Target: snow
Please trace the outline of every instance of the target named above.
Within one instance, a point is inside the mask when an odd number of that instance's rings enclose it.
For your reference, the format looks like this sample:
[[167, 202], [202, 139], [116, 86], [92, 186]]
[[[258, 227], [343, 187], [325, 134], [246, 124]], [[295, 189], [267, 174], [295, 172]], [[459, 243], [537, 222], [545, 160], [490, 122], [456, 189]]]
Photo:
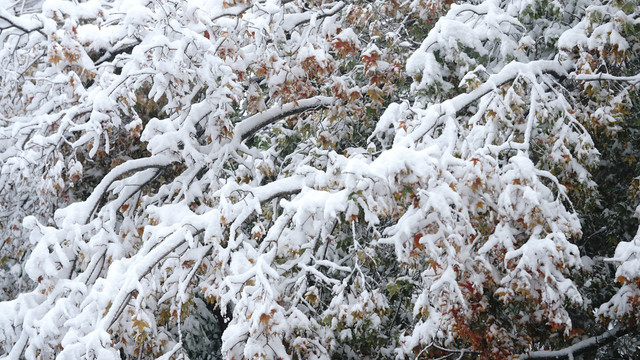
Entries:
[[[223, 357], [324, 358], [357, 355], [360, 334], [400, 340], [379, 354], [433, 356], [431, 345], [457, 347], [462, 323], [489, 314], [501, 317], [485, 334], [515, 329], [514, 342], [530, 338], [522, 322], [551, 325], [568, 334], [574, 324], [566, 309], [592, 300], [572, 280], [582, 267], [589, 282], [596, 264], [575, 245], [582, 232], [577, 197], [592, 199], [597, 190], [592, 174], [599, 158], [584, 114], [613, 127], [632, 90], [621, 90], [640, 76], [592, 69], [577, 55], [614, 48], [628, 56], [635, 43], [622, 26], [637, 19], [604, 5], [608, 18], [594, 25], [585, 14], [568, 9], [562, 22], [523, 15], [532, 2], [453, 4], [423, 39], [414, 37], [413, 25], [399, 17], [377, 18], [381, 2], [361, 8], [344, 2], [303, 4], [270, 0], [257, 3], [198, 0], [180, 3], [134, 1], [45, 1], [39, 14], [17, 16], [17, 4], [0, 9], [3, 31], [0, 131], [0, 215], [23, 227], [2, 226], [9, 253], [26, 255], [0, 270], [0, 278], [31, 280], [15, 300], [0, 301], [0, 347], [8, 357], [111, 358], [132, 354], [143, 336], [158, 339], [144, 356], [179, 357], [188, 345], [183, 340], [181, 317], [195, 301], [217, 306], [229, 322], [221, 337]], [[596, 313], [613, 320], [637, 315], [640, 246], [637, 239], [619, 243], [613, 257], [619, 289]], [[385, 77], [384, 109], [371, 111], [367, 90], [377, 90], [372, 75]], [[606, 94], [585, 102], [582, 82], [614, 82]], [[593, 339], [579, 341], [561, 352], [533, 351], [528, 357], [579, 352], [594, 345]], [[413, 9], [421, 20], [442, 10], [411, 1], [397, 12]], [[407, 58], [399, 79], [414, 76], [411, 87], [385, 73]], [[348, 42], [357, 52], [344, 57], [334, 50], [337, 41]], [[523, 318], [503, 316], [508, 309], [521, 309]], [[310, 74], [307, 65], [319, 66], [328, 73]], [[402, 283], [401, 301], [390, 291]], [[417, 50], [404, 56], [395, 47]], [[54, 65], [54, 50], [65, 56]]]
[[347, 28], [342, 30], [339, 34], [335, 36], [335, 40], [336, 39], [353, 44], [353, 46], [357, 49], [361, 48], [361, 44], [358, 37], [352, 28]]
[[172, 160], [167, 156], [159, 155], [153, 157], [134, 160], [121, 164], [116, 167], [106, 176], [102, 180], [98, 185], [90, 197], [86, 201], [72, 204], [66, 208], [56, 211], [55, 220], [58, 225], [62, 227], [76, 223], [86, 223], [91, 218], [99, 200], [116, 179], [125, 174], [139, 169], [156, 168], [160, 168], [169, 165]]

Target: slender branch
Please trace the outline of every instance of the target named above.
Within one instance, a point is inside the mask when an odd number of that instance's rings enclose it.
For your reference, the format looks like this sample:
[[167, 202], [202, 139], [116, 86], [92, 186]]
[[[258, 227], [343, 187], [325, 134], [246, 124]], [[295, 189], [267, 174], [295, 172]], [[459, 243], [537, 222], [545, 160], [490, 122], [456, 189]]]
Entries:
[[168, 166], [175, 160], [168, 156], [160, 155], [156, 155], [151, 157], [131, 160], [117, 166], [108, 173], [95, 188], [91, 195], [83, 202], [75, 203], [70, 205], [65, 208], [57, 210], [55, 216], [57, 222], [62, 222], [57, 225], [62, 226], [64, 222], [72, 222], [85, 224], [89, 222], [112, 183], [125, 174], [135, 171], [139, 171], [154, 168], [162, 168]]
[[467, 354], [472, 355], [479, 355], [479, 353], [478, 352], [466, 349], [452, 349], [446, 348], [439, 346], [436, 344], [432, 344], [433, 347], [443, 352], [446, 352], [454, 354], [460, 354], [459, 360], [460, 359], [465, 355]]
[[609, 81], [628, 82], [634, 84], [640, 82], [640, 74], [632, 76], [616, 76], [609, 74], [603, 73], [598, 74], [578, 74], [573, 77], [576, 81]]
[[[284, 28], [287, 32], [303, 24], [310, 22], [313, 16], [316, 15], [316, 20], [322, 19], [326, 17], [332, 16], [342, 10], [346, 5], [344, 2], [338, 2], [330, 9], [326, 11], [322, 11], [315, 13], [309, 14], [304, 18], [292, 24], [289, 24]], [[294, 15], [299, 15], [298, 13]]]
[[407, 143], [415, 143], [429, 132], [429, 130], [434, 128], [441, 123], [442, 119], [447, 115], [453, 116], [466, 108], [484, 96], [501, 86], [516, 79], [524, 73], [535, 74], [547, 74], [559, 78], [566, 77], [566, 74], [569, 69], [571, 64], [567, 63], [561, 63], [556, 60], [540, 60], [527, 63], [513, 62], [507, 65], [499, 72], [490, 76], [485, 83], [469, 93], [463, 93], [441, 103], [437, 103], [427, 108], [427, 119], [403, 140]]
[[[27, 28], [24, 24], [22, 25], [17, 24], [14, 19], [19, 20], [20, 19], [11, 15], [4, 9], [0, 9], [0, 19], [6, 21], [10, 26], [18, 29], [27, 34], [33, 32], [37, 32], [46, 37], [46, 35], [43, 30], [43, 26], [36, 27], [30, 28], [32, 29]], [[9, 27], [0, 28], [0, 32], [7, 29]]]
[[[226, 11], [212, 18], [211, 21], [214, 21], [227, 16], [234, 17], [238, 17], [243, 14], [252, 7], [249, 5], [247, 6], [237, 6], [230, 8], [226, 9]], [[232, 10], [237, 10], [235, 11]]]
[[[151, 270], [171, 253], [186, 242], [185, 237], [176, 236], [176, 233], [172, 233], [168, 238], [161, 241], [162, 244], [154, 248], [139, 261], [137, 266], [130, 267], [127, 275], [134, 275], [134, 281], [140, 282]], [[112, 305], [108, 312], [101, 320], [105, 331], [111, 328], [126, 308], [136, 288], [130, 286], [131, 283], [125, 285], [114, 298]]]

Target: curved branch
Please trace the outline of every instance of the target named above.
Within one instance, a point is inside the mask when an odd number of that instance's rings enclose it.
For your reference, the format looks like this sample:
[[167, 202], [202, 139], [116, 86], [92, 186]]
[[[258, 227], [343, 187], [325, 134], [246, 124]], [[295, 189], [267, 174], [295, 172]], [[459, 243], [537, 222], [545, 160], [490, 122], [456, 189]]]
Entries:
[[243, 141], [251, 137], [258, 131], [266, 126], [286, 117], [304, 112], [313, 109], [321, 109], [326, 108], [336, 103], [337, 99], [333, 97], [320, 96], [316, 96], [311, 98], [296, 101], [273, 107], [260, 113], [248, 117], [236, 124], [235, 129], [235, 133], [236, 137]]
[[[18, 17], [12, 15], [4, 9], [0, 9], [0, 20], [6, 21], [9, 25], [9, 27], [4, 27], [0, 28], [0, 32], [9, 28], [10, 27], [14, 27], [26, 34], [33, 32], [37, 32], [46, 37], [47, 37], [43, 30], [44, 26], [38, 26], [30, 28], [23, 20]], [[19, 22], [23, 22], [20, 25]]]
[[527, 63], [515, 62], [510, 63], [497, 73], [490, 76], [485, 83], [469, 93], [463, 93], [441, 103], [437, 103], [426, 109], [430, 121], [425, 121], [411, 133], [407, 137], [405, 141], [411, 143], [415, 143], [429, 132], [429, 130], [435, 127], [440, 119], [447, 115], [453, 116], [504, 84], [514, 80], [523, 73], [542, 74], [547, 74], [559, 78], [566, 77], [566, 74], [570, 67], [570, 63], [561, 63], [556, 60], [540, 60]]
[[300, 18], [295, 21], [288, 24], [285, 24], [284, 29], [287, 33], [288, 32], [299, 26], [303, 24], [309, 23], [314, 16], [315, 16], [317, 20], [334, 15], [343, 9], [347, 5], [341, 1], [332, 6], [329, 10], [325, 11], [314, 12], [310, 14], [292, 14], [290, 15]]
[[162, 168], [168, 166], [175, 160], [170, 157], [162, 155], [157, 155], [150, 157], [131, 160], [117, 166], [109, 172], [95, 188], [86, 201], [72, 204], [63, 209], [57, 210], [54, 217], [59, 226], [63, 226], [64, 223], [69, 221], [84, 224], [88, 223], [99, 204], [101, 200], [108, 190], [112, 183], [125, 174], [134, 171], [138, 171], [153, 168]]
[[479, 353], [478, 352], [466, 349], [452, 349], [441, 347], [434, 343], [432, 346], [437, 349], [443, 352], [448, 353], [451, 355], [447, 355], [447, 357], [454, 354], [458, 354], [459, 355], [458, 359], [462, 359], [465, 355], [479, 355]]

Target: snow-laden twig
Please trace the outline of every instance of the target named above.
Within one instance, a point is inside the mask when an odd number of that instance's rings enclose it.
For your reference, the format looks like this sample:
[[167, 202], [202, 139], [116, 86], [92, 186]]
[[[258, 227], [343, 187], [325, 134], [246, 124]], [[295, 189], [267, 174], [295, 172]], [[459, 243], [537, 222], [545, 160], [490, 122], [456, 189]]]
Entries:
[[617, 76], [609, 74], [603, 73], [599, 73], [597, 74], [578, 74], [571, 77], [577, 81], [607, 81], [628, 82], [634, 84], [640, 82], [640, 73], [633, 76]]

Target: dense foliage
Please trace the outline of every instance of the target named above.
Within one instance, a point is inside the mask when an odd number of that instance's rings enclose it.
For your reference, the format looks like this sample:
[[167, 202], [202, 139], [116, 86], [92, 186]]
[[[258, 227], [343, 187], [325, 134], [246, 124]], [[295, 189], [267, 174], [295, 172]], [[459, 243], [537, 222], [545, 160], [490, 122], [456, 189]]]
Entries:
[[49, 0], [2, 2], [0, 14], [0, 356], [7, 359], [226, 358], [360, 359], [365, 358], [571, 358], [575, 356], [627, 358], [638, 356], [640, 305], [640, 237], [638, 230], [640, 104], [636, 85], [640, 82], [640, 3], [636, 0], [495, 0], [453, 3], [445, 0], [370, 1], [262, 0]]

